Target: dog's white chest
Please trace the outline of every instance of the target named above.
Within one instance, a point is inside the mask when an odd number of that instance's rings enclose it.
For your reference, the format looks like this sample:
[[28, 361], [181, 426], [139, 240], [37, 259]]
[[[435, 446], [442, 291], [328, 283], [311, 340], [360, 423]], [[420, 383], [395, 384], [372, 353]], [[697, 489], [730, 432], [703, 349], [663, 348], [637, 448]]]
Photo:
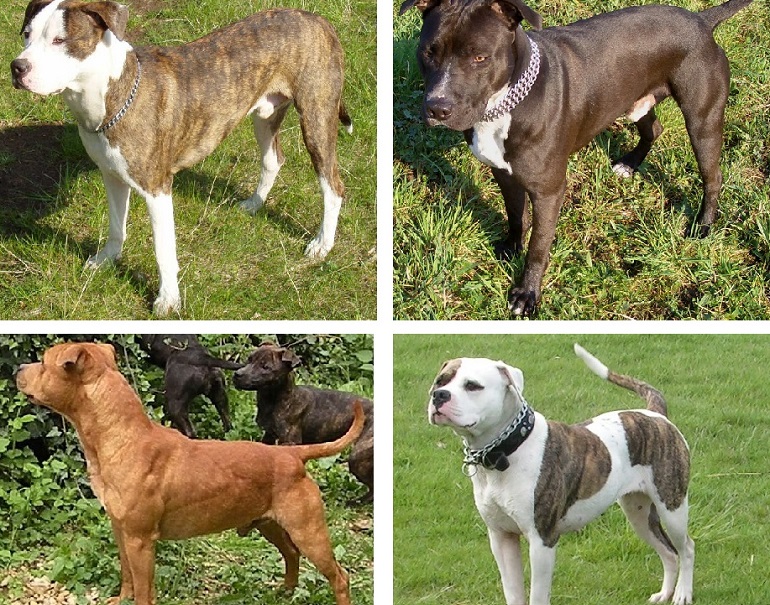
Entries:
[[506, 114], [490, 122], [480, 122], [474, 125], [471, 149], [476, 158], [488, 166], [506, 171], [511, 174], [512, 168], [505, 158], [504, 143], [508, 136], [511, 120], [510, 114]]

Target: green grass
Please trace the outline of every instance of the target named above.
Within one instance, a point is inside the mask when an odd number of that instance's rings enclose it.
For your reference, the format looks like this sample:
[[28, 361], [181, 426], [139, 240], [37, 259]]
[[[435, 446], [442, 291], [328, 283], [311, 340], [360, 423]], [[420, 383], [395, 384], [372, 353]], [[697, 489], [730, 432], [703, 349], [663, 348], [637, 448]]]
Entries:
[[[294, 6], [320, 13], [335, 25], [346, 53], [345, 101], [354, 122], [353, 136], [340, 129], [338, 155], [347, 194], [341, 211], [336, 247], [322, 263], [305, 259], [303, 250], [320, 225], [323, 207], [319, 185], [301, 138], [296, 112], [291, 110], [280, 135], [287, 159], [264, 209], [252, 218], [237, 206], [253, 192], [259, 177], [260, 159], [248, 119], [207, 159], [176, 177], [173, 190], [184, 319], [373, 319], [376, 312], [375, 198], [376, 116], [375, 61], [376, 6], [364, 0], [289, 0], [235, 0], [225, 3], [213, 0], [176, 0], [172, 2], [133, 1], [128, 33], [134, 44], [175, 44], [190, 40], [254, 12], [276, 6]], [[117, 265], [93, 273], [83, 269], [86, 258], [106, 239], [108, 222], [106, 198], [100, 174], [83, 149], [72, 116], [59, 98], [43, 98], [12, 89], [7, 79], [0, 92], [0, 214], [0, 319], [148, 319], [158, 286], [157, 268], [151, 243], [151, 232], [144, 200], [133, 194], [123, 258]], [[0, 55], [6, 65], [21, 51], [18, 34], [27, 0], [9, 0], [0, 19]]]
[[[453, 357], [476, 356], [503, 360], [523, 370], [527, 401], [548, 418], [575, 423], [609, 410], [638, 407], [640, 400], [633, 394], [599, 380], [572, 352], [572, 342], [579, 342], [613, 369], [642, 379], [661, 389], [668, 401], [670, 416], [687, 438], [693, 455], [690, 489], [690, 532], [696, 544], [694, 599], [700, 604], [768, 603], [770, 591], [766, 570], [770, 560], [770, 550], [764, 529], [770, 520], [767, 496], [770, 486], [766, 449], [770, 438], [770, 414], [766, 394], [766, 361], [770, 355], [770, 340], [765, 336], [682, 335], [424, 336], [401, 335], [394, 338], [394, 605], [491, 605], [504, 603], [498, 573], [487, 542], [486, 529], [473, 504], [471, 484], [461, 471], [461, 440], [447, 428], [427, 425], [427, 392], [442, 362]], [[657, 555], [632, 532], [618, 506], [614, 506], [579, 533], [563, 536], [558, 547], [552, 597], [553, 605], [572, 603], [639, 605], [660, 588], [662, 572]]]
[[[539, 319], [761, 319], [770, 317], [767, 283], [770, 260], [770, 148], [770, 106], [766, 103], [770, 80], [770, 18], [765, 4], [757, 2], [717, 28], [716, 38], [730, 59], [732, 74], [721, 163], [724, 179], [718, 218], [710, 236], [702, 240], [684, 236], [702, 200], [702, 185], [680, 110], [672, 100], [664, 101], [657, 111], [664, 130], [634, 180], [620, 180], [611, 172], [611, 160], [637, 143], [634, 127], [620, 121], [569, 160], [567, 193], [543, 286]], [[428, 129], [420, 119], [423, 87], [415, 57], [420, 21], [418, 10], [394, 19], [394, 316], [398, 319], [508, 319], [506, 295], [511, 279], [523, 276], [524, 256], [505, 263], [494, 258], [493, 245], [507, 230], [503, 202], [490, 171], [473, 157], [460, 133], [441, 128]], [[641, 3], [634, 0], [591, 2], [529, 3], [541, 12], [546, 26], [565, 24], [604, 11]], [[676, 1], [691, 11], [715, 2]]]

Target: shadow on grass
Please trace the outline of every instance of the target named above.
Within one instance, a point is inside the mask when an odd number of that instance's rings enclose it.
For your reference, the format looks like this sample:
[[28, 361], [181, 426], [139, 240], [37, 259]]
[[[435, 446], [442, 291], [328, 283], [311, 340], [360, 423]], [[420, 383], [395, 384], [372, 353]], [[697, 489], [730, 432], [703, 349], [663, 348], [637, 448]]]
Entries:
[[[40, 219], [53, 213], [60, 208], [59, 196], [64, 174], [76, 175], [85, 170], [91, 170], [84, 161], [72, 161], [62, 153], [62, 141], [78, 132], [75, 125], [40, 124], [3, 129], [0, 133], [0, 197], [3, 201], [0, 211], [0, 235], [4, 236], [33, 234], [40, 235], [41, 229], [37, 223]], [[53, 237], [51, 230], [46, 232]]]

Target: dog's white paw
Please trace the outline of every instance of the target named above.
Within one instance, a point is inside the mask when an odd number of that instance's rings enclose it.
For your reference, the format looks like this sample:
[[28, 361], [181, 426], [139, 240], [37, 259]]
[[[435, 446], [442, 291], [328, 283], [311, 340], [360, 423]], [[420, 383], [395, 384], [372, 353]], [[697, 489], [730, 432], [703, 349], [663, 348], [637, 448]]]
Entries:
[[615, 174], [622, 178], [628, 179], [633, 177], [635, 171], [629, 166], [620, 162], [618, 162], [612, 166], [612, 169]]
[[240, 208], [252, 214], [256, 214], [263, 206], [265, 202], [263, 198], [255, 194], [255, 195], [248, 199], [240, 203]]
[[681, 590], [677, 589], [674, 594], [672, 601], [673, 605], [691, 605], [693, 601], [691, 592], [679, 591]]
[[663, 603], [668, 601], [672, 598], [673, 591], [661, 591], [650, 596], [649, 601], [651, 603]]
[[161, 292], [154, 302], [153, 307], [153, 311], [156, 316], [163, 317], [179, 312], [181, 308], [181, 302], [179, 293], [167, 293]]
[[85, 264], [85, 268], [90, 269], [97, 269], [106, 264], [117, 261], [120, 257], [120, 254], [111, 251], [106, 248], [104, 248], [88, 258]]
[[308, 244], [305, 250], [305, 256], [312, 259], [319, 260], [323, 260], [332, 248], [334, 241], [328, 242], [323, 238], [316, 237]]

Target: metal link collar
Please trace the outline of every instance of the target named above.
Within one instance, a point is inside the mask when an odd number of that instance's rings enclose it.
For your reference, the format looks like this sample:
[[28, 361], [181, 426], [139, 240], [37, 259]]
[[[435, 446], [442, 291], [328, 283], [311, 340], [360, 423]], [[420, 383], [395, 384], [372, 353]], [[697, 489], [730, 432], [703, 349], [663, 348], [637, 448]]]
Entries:
[[134, 101], [141, 79], [142, 67], [138, 57], [136, 55], [137, 67], [137, 71], [135, 81], [128, 98], [124, 105], [112, 119], [94, 131], [97, 134], [102, 133], [112, 128], [123, 118]]
[[525, 72], [521, 74], [517, 82], [495, 106], [485, 112], [481, 120], [485, 122], [490, 122], [512, 111], [528, 94], [537, 78], [540, 67], [540, 54], [538, 46], [534, 40], [530, 40], [531, 51], [530, 62]]

